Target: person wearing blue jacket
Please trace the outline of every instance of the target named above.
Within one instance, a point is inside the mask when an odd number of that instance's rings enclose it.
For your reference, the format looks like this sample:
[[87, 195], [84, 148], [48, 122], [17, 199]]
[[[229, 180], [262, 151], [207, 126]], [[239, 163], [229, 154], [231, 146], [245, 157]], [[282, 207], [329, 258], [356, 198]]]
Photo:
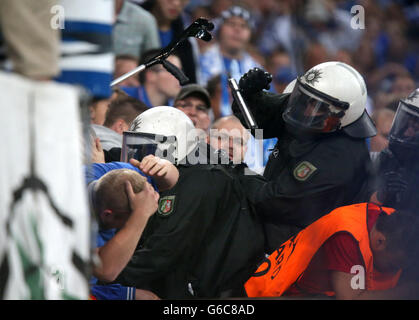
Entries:
[[96, 252], [100, 260], [99, 264], [94, 267], [93, 276], [90, 282], [92, 298], [100, 300], [123, 300], [146, 299], [159, 299], [154, 293], [133, 287], [123, 286], [114, 282], [119, 273], [129, 261], [132, 255], [150, 216], [156, 211], [159, 197], [158, 191], [169, 189], [176, 184], [178, 177], [178, 171], [170, 162], [148, 154], [141, 162], [133, 159], [128, 163], [121, 162], [101, 163], [94, 163], [90, 168], [86, 168], [86, 179], [91, 207], [98, 222], [98, 231], [96, 235]]

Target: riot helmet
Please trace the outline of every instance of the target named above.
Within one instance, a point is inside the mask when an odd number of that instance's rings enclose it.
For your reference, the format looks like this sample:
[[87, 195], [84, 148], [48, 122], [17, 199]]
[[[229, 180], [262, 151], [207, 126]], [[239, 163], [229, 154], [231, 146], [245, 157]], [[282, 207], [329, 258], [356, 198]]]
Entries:
[[419, 153], [419, 88], [414, 91], [405, 99], [400, 100], [392, 125], [389, 135], [389, 143], [390, 149], [402, 148], [404, 150], [410, 149], [412, 152]]
[[288, 84], [285, 88], [283, 92], [282, 92], [283, 94], [292, 93], [293, 90], [295, 86], [296, 81], [297, 83], [297, 78], [293, 80], [289, 83]]
[[302, 76], [290, 83], [285, 91], [289, 92], [292, 88], [287, 107], [283, 114], [283, 118], [286, 123], [301, 130], [316, 133], [328, 133], [342, 130], [351, 137], [362, 138], [370, 137], [376, 135], [376, 129], [365, 108], [367, 97], [367, 91], [365, 83], [361, 75], [353, 67], [341, 62], [327, 62], [318, 65], [310, 69]]
[[154, 107], [142, 113], [135, 118], [130, 127], [129, 131], [123, 133], [123, 144], [121, 154], [121, 161], [127, 162], [131, 158], [135, 158], [140, 161], [145, 156], [149, 154], [153, 154], [161, 158], [168, 160], [174, 164], [179, 164], [191, 152], [196, 148], [198, 140], [198, 136], [192, 121], [181, 111], [175, 108], [166, 106]]

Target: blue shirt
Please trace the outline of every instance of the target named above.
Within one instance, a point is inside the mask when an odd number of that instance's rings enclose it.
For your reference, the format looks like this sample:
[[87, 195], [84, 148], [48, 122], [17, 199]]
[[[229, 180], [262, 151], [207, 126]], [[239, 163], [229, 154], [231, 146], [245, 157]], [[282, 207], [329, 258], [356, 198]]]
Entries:
[[121, 87], [122, 90], [130, 96], [136, 99], [141, 101], [149, 108], [153, 107], [146, 91], [144, 87], [142, 86], [138, 86], [140, 87]]
[[[141, 101], [149, 108], [150, 108], [154, 107], [151, 102], [147, 93], [144, 87], [140, 86], [141, 87], [121, 87], [122, 90], [130, 96], [136, 99]], [[168, 106], [173, 106], [174, 100], [175, 99], [170, 99], [164, 104]]]
[[[92, 296], [93, 295], [99, 300], [135, 300], [135, 288], [123, 286], [119, 284], [114, 284], [98, 285], [98, 279], [92, 276], [90, 282]], [[158, 193], [158, 190], [154, 182], [151, 177], [147, 176], [140, 170], [129, 163], [121, 162], [112, 162], [108, 163], [95, 163], [90, 166], [85, 166], [85, 177], [87, 185], [97, 180], [109, 171], [117, 169], [122, 169], [124, 168], [134, 170], [138, 172], [142, 175], [147, 178], [147, 180]], [[117, 230], [115, 229], [99, 229], [96, 238], [96, 247], [98, 248], [104, 246], [116, 234]]]
[[163, 48], [164, 48], [168, 45], [169, 45], [173, 38], [173, 30], [171, 29], [167, 31], [163, 31], [159, 30], [159, 35], [162, 49]]

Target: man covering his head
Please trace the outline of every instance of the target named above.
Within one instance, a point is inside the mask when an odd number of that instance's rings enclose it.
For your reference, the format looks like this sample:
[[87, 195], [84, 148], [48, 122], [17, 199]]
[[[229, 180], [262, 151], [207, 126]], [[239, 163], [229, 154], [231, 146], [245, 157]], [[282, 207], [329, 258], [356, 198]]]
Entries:
[[169, 162], [149, 154], [140, 162], [133, 159], [128, 163], [113, 162], [109, 163], [94, 163], [91, 170], [86, 171], [86, 178], [89, 183], [88, 187], [91, 206], [98, 222], [99, 229], [96, 240], [96, 251], [101, 261], [100, 265], [96, 265], [92, 272], [94, 276], [90, 281], [93, 298], [106, 300], [111, 299], [123, 300], [140, 299], [157, 299], [153, 293], [136, 288], [124, 286], [113, 282], [131, 258], [149, 218], [156, 212], [159, 195], [155, 184], [162, 190], [170, 189], [176, 184], [179, 176], [178, 170]]

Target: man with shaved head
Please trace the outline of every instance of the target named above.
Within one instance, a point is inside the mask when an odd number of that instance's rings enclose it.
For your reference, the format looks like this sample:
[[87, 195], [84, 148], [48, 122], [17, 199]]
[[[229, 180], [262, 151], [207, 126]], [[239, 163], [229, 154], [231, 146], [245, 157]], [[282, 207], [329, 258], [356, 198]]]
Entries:
[[249, 132], [244, 128], [239, 119], [234, 116], [227, 116], [218, 119], [212, 124], [207, 142], [216, 150], [224, 150], [228, 155], [230, 160], [237, 164], [243, 162], [244, 160], [247, 149], [247, 143], [250, 136]]

